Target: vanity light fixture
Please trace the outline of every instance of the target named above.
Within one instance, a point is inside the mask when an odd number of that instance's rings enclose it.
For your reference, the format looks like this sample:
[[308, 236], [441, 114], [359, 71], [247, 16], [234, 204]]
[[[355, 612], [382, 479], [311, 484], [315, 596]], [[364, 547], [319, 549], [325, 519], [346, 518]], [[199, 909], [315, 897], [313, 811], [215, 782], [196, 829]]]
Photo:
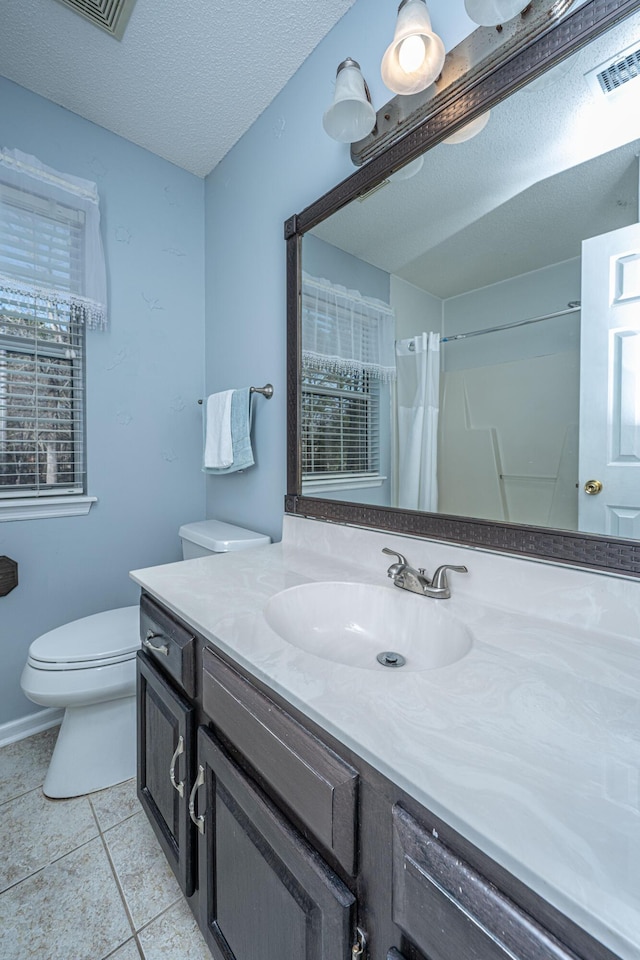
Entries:
[[433, 32], [425, 0], [402, 0], [399, 6], [394, 38], [383, 56], [381, 67], [382, 78], [386, 86], [395, 93], [405, 95], [413, 94], [423, 91], [435, 81], [441, 73], [445, 60], [445, 50], [443, 42], [439, 36]]
[[[351, 142], [351, 159], [357, 167], [378, 156], [450, 105], [453, 96], [458, 101], [466, 93], [479, 88], [488, 75], [513, 59], [514, 52], [540, 38], [553, 25], [564, 17], [577, 0], [464, 0], [467, 15], [481, 26], [446, 53], [442, 39], [432, 31], [426, 0], [401, 0], [394, 38], [382, 60], [381, 71], [384, 82], [396, 95], [377, 111], [376, 118], [372, 120], [370, 96], [365, 100], [361, 90], [358, 97], [362, 111], [368, 115], [369, 132], [357, 140], [356, 125], [347, 130], [340, 115], [349, 112], [350, 106], [337, 106], [343, 98], [336, 85], [336, 102], [325, 114], [324, 126], [329, 135], [344, 142]], [[446, 139], [447, 143], [462, 143], [479, 133], [487, 123], [489, 110], [485, 109], [482, 114]]]
[[327, 135], [340, 142], [351, 143], [366, 137], [375, 127], [376, 113], [372, 105], [369, 92], [358, 63], [351, 58], [347, 58], [337, 68], [334, 98], [332, 104], [325, 112], [323, 118], [323, 126]]
[[465, 8], [468, 15], [474, 22], [482, 26], [496, 26], [506, 23], [522, 12], [527, 6], [527, 0], [465, 0]]

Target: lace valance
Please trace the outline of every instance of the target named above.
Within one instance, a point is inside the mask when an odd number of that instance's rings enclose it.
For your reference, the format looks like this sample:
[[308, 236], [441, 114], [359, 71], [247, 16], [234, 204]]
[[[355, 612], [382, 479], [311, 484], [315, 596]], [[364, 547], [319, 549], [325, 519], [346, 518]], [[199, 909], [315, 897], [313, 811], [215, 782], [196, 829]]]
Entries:
[[66, 309], [75, 319], [94, 329], [105, 329], [107, 325], [107, 290], [105, 261], [100, 231], [99, 199], [96, 185], [90, 181], [60, 173], [44, 165], [36, 158], [16, 150], [0, 150], [0, 295], [11, 305], [29, 302], [35, 307], [37, 315]]
[[346, 374], [364, 372], [380, 380], [393, 380], [396, 375], [394, 348], [395, 320], [393, 309], [381, 300], [362, 296], [358, 291], [353, 291], [324, 279], [317, 279], [305, 273], [302, 279], [302, 350], [303, 362], [307, 368]]

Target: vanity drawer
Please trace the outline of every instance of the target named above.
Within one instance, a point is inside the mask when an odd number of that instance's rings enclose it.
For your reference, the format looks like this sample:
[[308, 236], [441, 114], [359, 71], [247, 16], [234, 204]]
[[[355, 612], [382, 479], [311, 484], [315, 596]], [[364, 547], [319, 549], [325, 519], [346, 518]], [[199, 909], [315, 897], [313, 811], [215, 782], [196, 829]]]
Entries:
[[358, 772], [350, 766], [260, 691], [209, 651], [203, 652], [203, 710], [224, 737], [244, 756], [261, 780], [334, 856], [350, 875], [354, 875], [356, 867], [356, 828]]
[[173, 619], [167, 612], [148, 596], [143, 593], [140, 603], [140, 632], [142, 647], [166, 673], [173, 677], [189, 696], [195, 696], [195, 636], [186, 626]]
[[570, 952], [547, 931], [468, 864], [457, 856], [400, 806], [393, 807], [393, 921], [429, 960], [449, 960], [453, 957], [463, 957], [467, 960], [576, 960], [576, 955]]

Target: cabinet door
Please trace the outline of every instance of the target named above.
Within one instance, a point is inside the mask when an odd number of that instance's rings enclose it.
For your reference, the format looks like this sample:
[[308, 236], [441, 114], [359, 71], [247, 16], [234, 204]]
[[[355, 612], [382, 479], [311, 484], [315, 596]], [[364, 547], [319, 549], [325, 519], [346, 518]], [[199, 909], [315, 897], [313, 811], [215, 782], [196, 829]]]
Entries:
[[204, 782], [194, 798], [194, 814], [203, 817], [199, 853], [201, 925], [216, 960], [349, 960], [355, 930], [354, 897], [316, 852], [222, 750], [220, 745], [203, 727], [198, 730], [198, 775]]
[[144, 653], [138, 652], [137, 665], [138, 796], [180, 885], [186, 896], [190, 896], [194, 889], [195, 838], [188, 811], [188, 799], [191, 786], [194, 748], [194, 708], [175, 689]]
[[393, 810], [393, 920], [412, 943], [430, 960], [565, 960], [577, 960], [576, 956], [467, 863], [457, 856], [400, 806], [396, 805]]

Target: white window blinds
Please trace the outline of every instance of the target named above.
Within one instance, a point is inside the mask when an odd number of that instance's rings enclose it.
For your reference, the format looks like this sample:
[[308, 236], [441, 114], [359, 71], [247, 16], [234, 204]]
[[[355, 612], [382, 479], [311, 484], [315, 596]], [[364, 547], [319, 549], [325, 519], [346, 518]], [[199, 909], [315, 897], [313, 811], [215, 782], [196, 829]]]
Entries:
[[303, 369], [302, 388], [302, 443], [303, 457], [302, 470], [305, 481], [369, 477], [378, 475], [380, 467], [380, 383], [365, 372], [344, 374]]
[[395, 330], [394, 312], [389, 305], [304, 273], [302, 287], [302, 438], [303, 478], [306, 484], [355, 482], [378, 477], [380, 472], [380, 399], [381, 383], [395, 378], [394, 334]]
[[72, 190], [64, 192], [57, 183], [53, 191], [29, 174], [28, 190], [18, 187], [13, 168], [7, 174], [0, 153], [0, 499], [84, 493], [85, 489], [84, 438], [84, 349], [86, 324], [103, 326], [106, 305], [84, 295], [87, 273], [87, 212]]

